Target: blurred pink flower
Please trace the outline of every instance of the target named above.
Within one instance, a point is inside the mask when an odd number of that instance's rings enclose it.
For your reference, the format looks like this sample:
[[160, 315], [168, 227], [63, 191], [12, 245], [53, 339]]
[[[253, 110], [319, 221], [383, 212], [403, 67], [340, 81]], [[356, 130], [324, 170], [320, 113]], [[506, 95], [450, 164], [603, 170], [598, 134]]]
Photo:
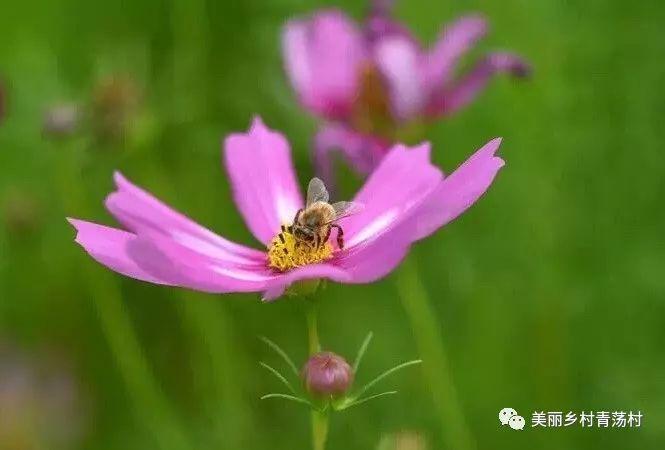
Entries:
[[380, 442], [377, 450], [427, 450], [429, 447], [427, 440], [422, 434], [416, 431], [406, 430], [384, 435]]
[[24, 352], [0, 338], [0, 449], [67, 449], [76, 448], [86, 433], [88, 424], [86, 407], [82, 390], [79, 382], [61, 355], [55, 352], [39, 352], [33, 355]]
[[365, 206], [361, 213], [342, 219], [346, 244], [343, 249], [331, 247], [332, 238], [326, 243], [327, 253], [318, 252], [299, 256], [307, 259], [308, 263], [296, 264], [281, 272], [270, 267], [274, 249], [280, 245], [276, 238], [283, 225], [291, 224], [297, 211], [303, 207], [303, 198], [297, 183], [288, 142], [282, 135], [269, 129], [257, 117], [248, 133], [231, 134], [224, 142], [224, 160], [233, 189], [236, 204], [250, 231], [269, 250], [256, 250], [230, 241], [210, 231], [170, 208], [117, 173], [114, 178], [118, 189], [106, 198], [106, 208], [128, 231], [74, 219], [68, 219], [78, 232], [76, 240], [95, 260], [115, 271], [133, 278], [159, 284], [184, 287], [212, 293], [263, 292], [264, 300], [272, 300], [282, 295], [288, 286], [300, 280], [325, 278], [342, 283], [368, 283], [387, 275], [399, 264], [413, 242], [425, 237], [459, 215], [476, 201], [491, 184], [503, 161], [494, 155], [500, 144], [500, 138], [490, 141], [447, 178], [429, 161], [430, 145], [424, 144], [411, 149], [399, 144], [383, 160], [353, 200]]
[[460, 59], [487, 33], [486, 19], [479, 15], [464, 16], [446, 27], [431, 48], [425, 50], [408, 29], [390, 16], [391, 0], [376, 0], [364, 24], [360, 26], [342, 12], [335, 10], [321, 10], [308, 18], [288, 21], [282, 39], [286, 71], [301, 103], [311, 112], [330, 121], [321, 128], [315, 140], [314, 156], [319, 174], [328, 183], [332, 182], [331, 151], [339, 149], [357, 172], [369, 173], [395, 142], [401, 141], [418, 122], [455, 113], [472, 101], [494, 75], [504, 72], [521, 78], [529, 73], [529, 67], [523, 59], [511, 53], [499, 52], [490, 53], [480, 60], [464, 75], [456, 76], [455, 71]]

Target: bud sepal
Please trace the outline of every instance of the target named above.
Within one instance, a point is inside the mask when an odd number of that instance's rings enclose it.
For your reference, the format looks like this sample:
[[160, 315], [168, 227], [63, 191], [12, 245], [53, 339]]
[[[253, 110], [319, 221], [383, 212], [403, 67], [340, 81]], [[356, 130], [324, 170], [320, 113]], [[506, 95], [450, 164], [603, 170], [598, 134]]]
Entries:
[[265, 337], [261, 338], [268, 346], [280, 356], [294, 375], [302, 380], [302, 390], [297, 389], [295, 383], [291, 383], [281, 372], [264, 362], [260, 362], [261, 367], [273, 374], [287, 389], [290, 393], [272, 393], [262, 396], [261, 400], [275, 398], [292, 401], [302, 404], [320, 413], [325, 413], [331, 410], [340, 411], [383, 397], [398, 393], [393, 390], [365, 396], [367, 392], [383, 379], [404, 368], [419, 364], [421, 360], [408, 361], [388, 369], [355, 391], [352, 391], [353, 382], [361, 362], [372, 339], [373, 335], [369, 333], [363, 342], [352, 365], [348, 364], [344, 358], [332, 352], [324, 351], [316, 353], [309, 358], [300, 372], [286, 352], [274, 342]]

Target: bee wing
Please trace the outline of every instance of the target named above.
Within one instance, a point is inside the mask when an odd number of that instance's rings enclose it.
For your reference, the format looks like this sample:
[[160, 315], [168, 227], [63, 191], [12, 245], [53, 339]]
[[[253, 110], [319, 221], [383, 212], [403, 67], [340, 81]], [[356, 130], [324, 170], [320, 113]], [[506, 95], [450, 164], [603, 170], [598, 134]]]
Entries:
[[308, 206], [318, 201], [325, 202], [327, 203], [329, 199], [329, 194], [322, 180], [316, 177], [311, 179], [308, 186], [307, 195], [307, 206]]
[[335, 211], [335, 220], [339, 219], [360, 213], [364, 209], [364, 205], [361, 203], [349, 201], [341, 201], [335, 203], [331, 205]]

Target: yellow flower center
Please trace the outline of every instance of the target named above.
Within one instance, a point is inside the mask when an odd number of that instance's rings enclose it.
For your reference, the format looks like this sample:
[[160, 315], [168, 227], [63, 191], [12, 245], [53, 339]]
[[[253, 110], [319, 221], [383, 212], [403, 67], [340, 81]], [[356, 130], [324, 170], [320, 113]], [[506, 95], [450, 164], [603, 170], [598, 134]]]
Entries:
[[327, 242], [318, 248], [313, 244], [297, 241], [293, 234], [287, 231], [283, 231], [276, 235], [273, 239], [268, 247], [268, 251], [267, 258], [269, 267], [278, 271], [282, 272], [305, 265], [318, 263], [332, 258], [333, 254], [333, 247]]

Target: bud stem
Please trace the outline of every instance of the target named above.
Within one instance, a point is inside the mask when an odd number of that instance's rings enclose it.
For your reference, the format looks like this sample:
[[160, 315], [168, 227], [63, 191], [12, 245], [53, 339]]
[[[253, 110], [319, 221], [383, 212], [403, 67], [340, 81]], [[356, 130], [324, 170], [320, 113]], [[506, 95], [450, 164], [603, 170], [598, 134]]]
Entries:
[[[328, 429], [328, 410], [321, 411], [313, 410], [311, 413], [311, 418], [313, 450], [325, 450], [325, 444], [327, 439]], [[312, 298], [307, 298], [307, 322], [308, 332], [309, 352], [311, 356], [321, 351], [318, 332], [318, 325], [316, 305], [316, 300]]]
[[310, 356], [315, 354], [321, 351], [318, 333], [318, 325], [316, 305], [316, 301], [313, 299], [307, 299], [308, 304], [307, 315], [308, 338], [309, 344], [309, 352]]
[[313, 450], [325, 450], [325, 445], [327, 437], [328, 427], [328, 411], [312, 411], [311, 416], [312, 423], [313, 441]]

